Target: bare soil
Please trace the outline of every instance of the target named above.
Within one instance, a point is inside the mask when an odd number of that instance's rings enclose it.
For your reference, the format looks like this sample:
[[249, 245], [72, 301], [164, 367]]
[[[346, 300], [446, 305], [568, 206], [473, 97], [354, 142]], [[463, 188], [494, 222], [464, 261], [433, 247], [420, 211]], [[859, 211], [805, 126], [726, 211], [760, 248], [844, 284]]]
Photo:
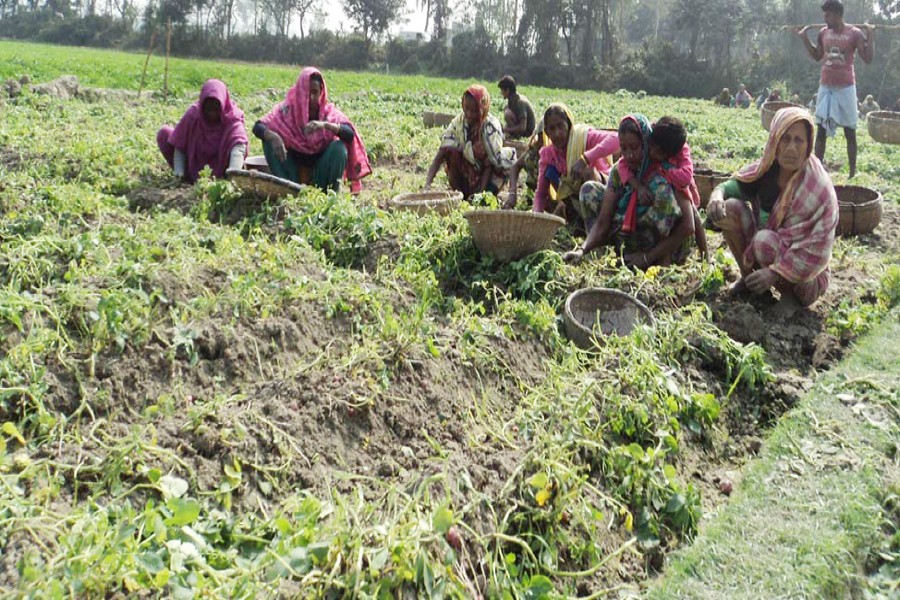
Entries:
[[[74, 416], [88, 407], [94, 418], [83, 423], [83, 445], [62, 444], [44, 447], [60, 465], [74, 465], [66, 474], [71, 495], [89, 494], [89, 488], [71, 485], [76, 473], [82, 482], [90, 470], [79, 466], [89, 455], [94, 477], [103, 478], [103, 464], [116, 459], [103, 439], [93, 435], [93, 420], [106, 418], [108, 434], [125, 438], [135, 426], [144, 426], [148, 412], [159, 410], [152, 426], [159, 456], [201, 490], [214, 490], [222, 479], [223, 465], [239, 459], [247, 485], [235, 491], [234, 504], [267, 514], [277, 506], [285, 485], [320, 495], [360, 488], [369, 499], [379, 496], [386, 482], [410, 489], [430, 473], [448, 473], [454, 496], [467, 495], [461, 481], [470, 481], [475, 490], [493, 498], [523, 460], [527, 443], [504, 445], [471, 424], [472, 407], [482, 405], [505, 421], [510, 420], [523, 385], [537, 384], [545, 375], [551, 359], [544, 345], [524, 335], [516, 343], [495, 339], [496, 362], [474, 364], [453, 347], [436, 357], [397, 356], [392, 382], [383, 387], [378, 373], [342, 365], [331, 358], [356, 343], [349, 323], [339, 318], [326, 318], [322, 306], [304, 302], [269, 318], [236, 320], [225, 313], [194, 325], [193, 354], [158, 335], [142, 349], [131, 348], [76, 367], [49, 364], [46, 380], [48, 409]], [[777, 376], [757, 397], [736, 396], [725, 407], [725, 417], [713, 439], [694, 440], [680, 458], [694, 483], [702, 489], [706, 508], [727, 500], [723, 479], [738, 484], [741, 464], [758, 451], [766, 426], [795, 403], [821, 371], [845, 354], [849, 343], [827, 332], [825, 320], [843, 298], [860, 297], [864, 275], [852, 269], [835, 270], [831, 288], [817, 304], [784, 322], [774, 317], [767, 300], [732, 298], [721, 292], [707, 299], [716, 323], [737, 341], [762, 345]], [[169, 210], [187, 213], [198, 200], [192, 187], [166, 189], [143, 188], [127, 196], [133, 211]], [[887, 207], [878, 232], [860, 239], [868, 254], [900, 251], [900, 209]], [[225, 284], [226, 273], [204, 273], [188, 282], [168, 278], [155, 282], [175, 303]], [[685, 365], [683, 376], [724, 397], [715, 360], [708, 363]], [[604, 582], [640, 579], [645, 568], [659, 566], [651, 554], [646, 564], [632, 556], [624, 558], [618, 572], [604, 575]], [[361, 266], [372, 273], [380, 256], [395, 257], [400, 247], [394, 239], [375, 244]], [[21, 158], [12, 150], [0, 149], [3, 166], [19, 165]], [[600, 543], [615, 549], [624, 540], [613, 531]], [[321, 279], [324, 274], [301, 264], [296, 274]], [[200, 410], [211, 400], [216, 410]], [[135, 469], [134, 484], [144, 480]], [[711, 235], [711, 248], [722, 241]]]

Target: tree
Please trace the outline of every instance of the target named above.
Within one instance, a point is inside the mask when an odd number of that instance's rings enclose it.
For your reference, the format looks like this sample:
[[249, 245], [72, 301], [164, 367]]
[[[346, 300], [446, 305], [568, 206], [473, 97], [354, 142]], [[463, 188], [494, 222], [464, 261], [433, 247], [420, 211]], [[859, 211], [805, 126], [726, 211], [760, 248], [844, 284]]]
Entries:
[[349, 18], [358, 25], [367, 44], [375, 37], [386, 31], [391, 24], [399, 20], [403, 15], [406, 0], [342, 0], [342, 4]]
[[426, 17], [425, 29], [427, 32], [430, 21], [432, 25], [433, 39], [442, 42], [446, 39], [446, 30], [450, 14], [449, 0], [417, 0], [417, 5], [420, 9], [424, 9]]

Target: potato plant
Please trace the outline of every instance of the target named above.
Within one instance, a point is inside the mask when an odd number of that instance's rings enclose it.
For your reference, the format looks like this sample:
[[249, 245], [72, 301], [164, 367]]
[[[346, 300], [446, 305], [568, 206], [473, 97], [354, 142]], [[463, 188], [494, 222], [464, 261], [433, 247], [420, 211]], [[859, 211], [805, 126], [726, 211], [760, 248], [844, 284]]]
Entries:
[[[749, 408], [764, 401], [777, 375], [763, 346], [736, 341], [717, 326], [711, 307], [736, 267], [720, 247], [706, 263], [694, 257], [682, 268], [631, 272], [610, 252], [576, 267], [564, 264], [559, 253], [575, 244], [570, 233], [561, 231], [553, 249], [504, 265], [478, 254], [460, 211], [445, 217], [387, 212], [390, 196], [420, 187], [440, 133], [420, 126], [423, 110], [456, 111], [466, 81], [326, 72], [330, 95], [362, 132], [376, 167], [361, 196], [307, 191], [276, 204], [244, 199], [229, 183], [202, 178], [193, 188], [176, 187], [155, 147], [155, 128], [178, 119], [206, 77], [222, 77], [252, 123], [282, 97], [297, 71], [280, 67], [174, 60], [170, 70], [173, 96], [161, 101], [161, 62], [152, 60], [149, 80], [153, 96], [136, 102], [60, 100], [27, 93], [0, 106], [0, 483], [0, 583], [17, 596], [46, 597], [155, 594], [177, 597], [362, 597], [536, 598], [595, 595], [640, 584], [667, 552], [692, 540], [706, 499], [691, 465], [716, 465]], [[684, 119], [698, 161], [729, 171], [757, 156], [767, 138], [754, 111], [725, 110], [692, 100], [527, 88], [539, 108], [554, 100], [567, 101], [580, 120], [611, 128], [629, 110]], [[654, 308], [658, 323], [589, 352], [577, 349], [564, 335], [560, 314], [567, 293], [591, 285], [629, 290]], [[0, 42], [0, 78], [29, 74], [41, 82], [70, 71], [90, 86], [136, 89], [142, 56]], [[863, 272], [877, 302], [849, 296], [827, 324], [851, 337], [886, 315], [898, 296], [895, 245]], [[876, 145], [861, 133], [860, 180], [895, 198], [900, 186], [896, 149]], [[861, 269], [857, 253], [843, 247], [840, 264]]]

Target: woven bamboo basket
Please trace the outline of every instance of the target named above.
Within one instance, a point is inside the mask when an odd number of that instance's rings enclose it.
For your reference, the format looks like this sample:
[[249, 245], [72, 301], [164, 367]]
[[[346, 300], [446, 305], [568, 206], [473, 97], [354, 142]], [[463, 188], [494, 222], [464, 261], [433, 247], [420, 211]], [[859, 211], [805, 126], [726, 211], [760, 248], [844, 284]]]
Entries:
[[881, 143], [900, 144], [900, 113], [888, 111], [876, 111], [868, 114], [867, 119], [867, 128], [870, 135], [873, 139]]
[[524, 140], [510, 139], [504, 140], [504, 146], [512, 148], [516, 150], [517, 157], [521, 157], [527, 149], [527, 142]]
[[790, 107], [795, 107], [806, 108], [794, 103], [783, 101], [767, 101], [762, 105], [760, 114], [762, 127], [767, 131], [770, 131], [771, 123], [775, 115], [779, 110]]
[[871, 233], [879, 224], [883, 209], [882, 195], [876, 191], [862, 186], [844, 185], [835, 186], [839, 207], [839, 220], [836, 235], [855, 235]]
[[564, 318], [567, 335], [575, 344], [584, 349], [588, 349], [602, 343], [603, 336], [614, 335], [623, 336], [629, 334], [638, 323], [654, 324], [653, 315], [649, 308], [634, 297], [620, 291], [606, 288], [588, 288], [576, 291], [567, 298], [564, 310]]
[[451, 122], [456, 115], [447, 113], [433, 112], [432, 115], [432, 126], [437, 127], [446, 128]]
[[429, 212], [435, 212], [441, 215], [447, 215], [458, 207], [463, 198], [463, 193], [456, 191], [429, 191], [425, 192], [404, 193], [395, 196], [387, 203], [392, 210], [403, 210], [415, 212], [421, 216]]
[[695, 169], [694, 174], [694, 179], [697, 186], [700, 198], [701, 207], [705, 209], [708, 204], [711, 193], [716, 187], [730, 178], [728, 173], [714, 171], [710, 169]]
[[295, 194], [303, 189], [302, 185], [260, 171], [237, 169], [230, 169], [225, 172], [227, 178], [246, 194], [265, 199], [278, 198]]
[[565, 220], [554, 215], [522, 211], [502, 210], [479, 210], [463, 213], [469, 224], [476, 247], [480, 252], [501, 261], [517, 260], [549, 247], [558, 229], [565, 224]]
[[244, 169], [249, 170], [262, 171], [260, 172], [270, 173], [270, 170], [266, 160], [265, 156], [260, 156], [250, 156], [245, 159], [244, 164]]

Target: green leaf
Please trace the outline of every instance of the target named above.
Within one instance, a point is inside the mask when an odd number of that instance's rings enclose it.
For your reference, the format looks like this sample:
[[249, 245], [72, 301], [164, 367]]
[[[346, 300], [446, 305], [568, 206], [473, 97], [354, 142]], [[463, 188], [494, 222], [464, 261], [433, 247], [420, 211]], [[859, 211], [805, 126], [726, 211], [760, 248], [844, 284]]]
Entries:
[[533, 575], [529, 581], [523, 597], [527, 600], [542, 600], [548, 597], [553, 588], [551, 580], [547, 577], [543, 575]]
[[452, 511], [445, 505], [443, 505], [436, 510], [433, 517], [433, 526], [436, 531], [441, 534], [446, 534], [449, 529], [453, 525], [454, 519]]
[[640, 445], [636, 443], [631, 443], [626, 448], [627, 452], [636, 460], [640, 460], [644, 458], [645, 454], [644, 449]]
[[151, 574], [156, 574], [165, 569], [165, 564], [157, 552], [145, 552], [138, 555], [138, 559], [141, 565]]
[[223, 465], [223, 470], [225, 474], [228, 478], [233, 479], [240, 480], [242, 475], [240, 465], [236, 458], [233, 465], [233, 466], [227, 463]]
[[528, 479], [527, 482], [535, 489], [540, 489], [546, 487], [549, 481], [549, 477], [547, 473], [542, 471], [537, 473]]
[[313, 557], [318, 565], [322, 564], [326, 561], [330, 548], [330, 544], [326, 542], [320, 542], [311, 544], [306, 548]]
[[168, 526], [180, 526], [187, 525], [195, 521], [199, 517], [200, 511], [200, 504], [194, 500], [177, 498], [172, 498], [166, 504], [167, 508], [172, 512], [172, 516], [165, 521]]
[[370, 569], [374, 570], [374, 574], [376, 574], [382, 570], [387, 562], [390, 554], [387, 548], [382, 548], [369, 558], [369, 563]]
[[185, 494], [189, 488], [187, 481], [178, 477], [166, 475], [159, 478], [158, 484], [165, 499], [175, 498], [179, 498]]
[[663, 468], [663, 472], [665, 477], [670, 482], [674, 481], [677, 475], [677, 472], [674, 466], [670, 464], [666, 464]]
[[25, 440], [20, 433], [15, 424], [11, 422], [4, 422], [2, 426], [2, 431], [11, 437], [15, 438], [22, 446], [27, 445]]
[[431, 598], [433, 596], [434, 588], [434, 574], [432, 568], [428, 562], [424, 562], [423, 567], [422, 580], [423, 578], [423, 585], [427, 593], [427, 597]]
[[674, 494], [670, 499], [665, 508], [665, 513], [676, 513], [680, 511], [685, 507], [686, 501], [685, 497], [681, 494]]

